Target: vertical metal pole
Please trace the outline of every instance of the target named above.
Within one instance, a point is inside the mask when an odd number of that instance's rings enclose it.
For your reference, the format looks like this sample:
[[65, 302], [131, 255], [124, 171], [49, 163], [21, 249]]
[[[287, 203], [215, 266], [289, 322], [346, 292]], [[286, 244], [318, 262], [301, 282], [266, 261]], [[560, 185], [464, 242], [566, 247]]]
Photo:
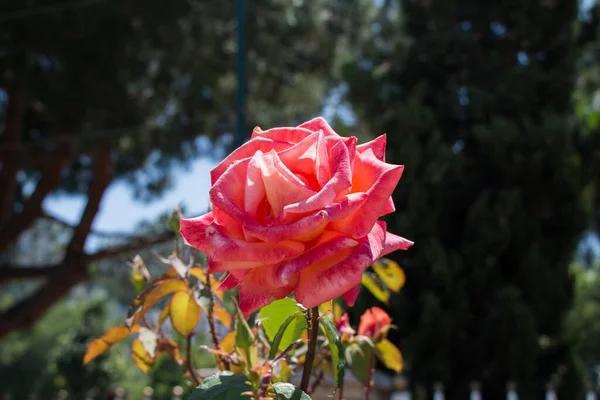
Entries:
[[236, 108], [237, 112], [236, 123], [235, 148], [241, 146], [245, 141], [246, 120], [247, 106], [247, 68], [246, 23], [246, 0], [237, 0], [236, 6], [238, 27], [237, 28], [237, 85]]

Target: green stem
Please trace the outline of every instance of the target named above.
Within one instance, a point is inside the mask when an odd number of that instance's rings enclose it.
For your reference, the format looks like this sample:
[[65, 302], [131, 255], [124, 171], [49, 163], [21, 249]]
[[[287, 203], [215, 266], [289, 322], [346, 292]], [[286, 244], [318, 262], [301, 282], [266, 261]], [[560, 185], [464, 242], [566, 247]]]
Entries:
[[308, 349], [306, 354], [303, 372], [300, 387], [302, 391], [306, 392], [308, 388], [316, 351], [317, 338], [318, 334], [319, 316], [319, 312], [318, 307], [314, 307], [309, 312], [307, 319], [310, 317], [308, 327], [309, 336]]
[[374, 364], [374, 355], [371, 355], [369, 362], [368, 371], [368, 377], [367, 384], [365, 388], [365, 400], [369, 400], [370, 398], [370, 390], [373, 385]]

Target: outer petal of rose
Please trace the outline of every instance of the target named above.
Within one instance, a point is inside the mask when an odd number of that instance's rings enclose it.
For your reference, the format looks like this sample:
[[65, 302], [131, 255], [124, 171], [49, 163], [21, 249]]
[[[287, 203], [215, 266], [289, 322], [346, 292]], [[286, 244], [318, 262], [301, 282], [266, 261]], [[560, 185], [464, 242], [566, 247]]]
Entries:
[[385, 162], [386, 140], [386, 136], [387, 135], [383, 134], [371, 141], [357, 146], [355, 150], [359, 153], [364, 153], [367, 149], [371, 149], [376, 157], [380, 160]]
[[359, 243], [346, 258], [325, 270], [308, 267], [301, 272], [300, 280], [295, 290], [295, 298], [306, 307], [310, 308], [340, 296], [360, 284], [364, 270], [379, 257], [383, 249], [385, 238], [385, 226], [377, 223], [366, 237], [361, 239]]
[[234, 289], [238, 287], [241, 281], [238, 279], [232, 274], [228, 274], [228, 275], [219, 286], [218, 289], [221, 290], [230, 290]]
[[213, 185], [232, 163], [239, 160], [251, 157], [258, 151], [265, 153], [271, 150], [280, 151], [290, 147], [290, 144], [284, 141], [280, 141], [275, 138], [274, 139], [263, 137], [258, 137], [247, 142], [235, 150], [210, 171], [211, 179], [211, 185]]
[[223, 272], [237, 270], [244, 270], [259, 267], [265, 264], [260, 261], [216, 261], [210, 256], [207, 263], [207, 272], [210, 273]]
[[284, 209], [286, 213], [304, 213], [322, 209], [332, 204], [337, 196], [347, 193], [352, 185], [352, 167], [350, 162], [348, 149], [344, 143], [340, 141], [331, 148], [330, 161], [333, 167], [331, 172], [333, 177], [324, 185], [318, 193], [302, 201], [295, 203], [288, 203]]
[[185, 242], [189, 245], [198, 249], [210, 255], [211, 259], [224, 262], [231, 261], [239, 261], [250, 262], [255, 261], [260, 262], [264, 265], [277, 263], [281, 261], [286, 257], [294, 257], [303, 253], [305, 247], [303, 243], [292, 241], [282, 241], [274, 245], [270, 243], [259, 242], [255, 243], [250, 243], [246, 241], [232, 238], [224, 234], [223, 228], [219, 225], [211, 221], [212, 215], [208, 218], [205, 216], [194, 219], [182, 219], [180, 230]]
[[361, 209], [351, 216], [343, 220], [332, 223], [332, 229], [356, 238], [366, 235], [372, 228], [377, 219], [381, 216], [389, 198], [394, 190], [403, 172], [403, 166], [394, 165], [385, 163], [376, 158], [371, 149], [367, 149], [363, 154], [357, 154], [354, 166], [353, 186], [352, 192], [365, 192], [370, 196]]
[[317, 117], [313, 119], [303, 123], [297, 127], [304, 128], [314, 132], [315, 131], [322, 130], [326, 136], [333, 136], [331, 135], [339, 136], [332, 128], [323, 117]]
[[275, 300], [283, 298], [287, 296], [292, 292], [296, 282], [289, 285], [279, 286], [273, 286], [273, 282], [268, 278], [272, 276], [273, 267], [262, 267], [256, 269], [250, 270], [241, 281], [239, 288], [240, 308], [244, 315], [246, 316]]
[[271, 151], [258, 159], [267, 199], [272, 209], [274, 218], [279, 217], [286, 205], [303, 200], [313, 195], [314, 191], [307, 186], [286, 167], [275, 151]]
[[264, 201], [266, 194], [260, 166], [259, 158], [263, 156], [262, 152], [258, 151], [251, 159], [248, 165], [247, 170], [246, 182], [244, 189], [245, 193], [244, 198], [244, 208], [247, 213], [255, 218], [259, 217], [257, 214], [260, 206]]
[[380, 257], [384, 256], [398, 250], [406, 250], [414, 244], [414, 242], [402, 237], [396, 235], [389, 232], [386, 233], [384, 248]]
[[387, 201], [383, 210], [382, 215], [390, 214], [391, 213], [395, 212], [395, 205], [391, 196]]
[[210, 199], [214, 207], [218, 208], [240, 223], [251, 223], [255, 221], [244, 211], [244, 188], [246, 184], [247, 174], [248, 167], [251, 159], [247, 158], [242, 160], [234, 162], [219, 178], [209, 191]]
[[304, 129], [300, 127], [279, 127], [270, 129], [263, 131], [259, 127], [255, 127], [252, 134], [251, 139], [252, 140], [256, 138], [264, 138], [282, 142], [286, 142], [289, 144], [294, 144], [299, 142], [311, 134], [313, 130]]
[[358, 286], [352, 288], [343, 294], [343, 298], [347, 305], [350, 307], [354, 306], [355, 303], [358, 296], [360, 292], [360, 290]]
[[326, 269], [346, 258], [348, 250], [358, 245], [358, 242], [342, 235], [338, 235], [329, 240], [318, 244], [299, 256], [286, 261], [280, 264], [276, 269], [275, 275], [279, 280], [280, 284], [286, 284], [292, 281], [294, 277], [308, 267], [312, 266], [318, 269]]

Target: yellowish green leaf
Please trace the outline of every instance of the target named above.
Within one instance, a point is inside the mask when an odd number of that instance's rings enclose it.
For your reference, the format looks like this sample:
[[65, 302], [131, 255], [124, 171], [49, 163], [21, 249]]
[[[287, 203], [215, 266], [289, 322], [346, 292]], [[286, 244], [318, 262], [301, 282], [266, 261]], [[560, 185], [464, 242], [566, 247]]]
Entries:
[[156, 282], [137, 297], [130, 306], [127, 314], [126, 325], [129, 326], [136, 324], [144, 314], [164, 297], [176, 291], [186, 291], [188, 288], [186, 282], [180, 279], [165, 279]]
[[140, 328], [137, 324], [131, 329], [124, 325], [119, 325], [109, 329], [100, 337], [91, 342], [84, 356], [83, 363], [85, 365], [109, 349], [112, 345], [125, 339], [130, 334], [138, 332]]
[[135, 339], [132, 344], [132, 357], [135, 364], [146, 374], [154, 364], [155, 360], [147, 351], [142, 343], [140, 339]]
[[173, 326], [176, 331], [183, 336], [186, 337], [191, 334], [198, 323], [200, 319], [202, 310], [196, 301], [195, 297], [189, 289], [185, 291], [179, 291], [174, 294], [169, 305], [169, 315]]
[[386, 258], [382, 258], [375, 262], [372, 267], [376, 273], [386, 286], [391, 290], [395, 292], [398, 292], [405, 282], [405, 276], [404, 272], [397, 262]]
[[213, 315], [215, 319], [219, 321], [222, 325], [229, 329], [231, 326], [233, 319], [232, 315], [222, 306], [220, 304], [218, 301], [215, 301], [213, 305]]
[[383, 287], [376, 275], [367, 272], [363, 274], [362, 279], [362, 285], [368, 289], [373, 295], [375, 297], [382, 302], [386, 304], [389, 304], [390, 293], [387, 289]]
[[235, 332], [233, 331], [227, 334], [220, 342], [220, 346], [222, 350], [228, 353], [233, 353], [235, 349]]
[[159, 316], [158, 321], [158, 327], [162, 326], [162, 325], [166, 319], [169, 315], [169, 312], [170, 306], [168, 303], [162, 310]]
[[403, 365], [403, 361], [401, 353], [399, 349], [392, 343], [388, 339], [384, 339], [379, 342], [375, 344], [375, 348], [377, 357], [384, 363], [386, 367], [398, 373], [402, 372]]

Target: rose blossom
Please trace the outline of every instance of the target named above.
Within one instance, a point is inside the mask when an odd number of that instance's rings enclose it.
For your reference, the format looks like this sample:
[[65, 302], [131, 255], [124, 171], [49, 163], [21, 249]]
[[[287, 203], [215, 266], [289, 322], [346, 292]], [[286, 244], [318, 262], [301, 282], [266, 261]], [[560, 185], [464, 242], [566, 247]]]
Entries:
[[395, 210], [391, 195], [401, 176], [404, 167], [385, 163], [386, 136], [382, 135], [370, 142], [357, 146], [355, 137], [341, 137], [320, 117], [294, 127], [275, 128], [264, 131], [256, 127], [249, 141], [234, 151], [212, 170], [210, 196], [212, 211], [200, 217], [181, 220], [181, 233], [186, 243], [206, 253], [209, 273], [230, 272], [220, 288], [227, 289], [238, 287], [240, 308], [246, 315], [276, 300], [294, 293], [297, 301], [309, 308], [342, 295], [349, 306], [355, 303], [363, 271], [380, 257], [398, 249], [407, 249], [413, 242], [386, 231], [386, 224], [378, 218]]
[[378, 338], [391, 323], [391, 319], [385, 311], [378, 307], [373, 307], [365, 311], [361, 318], [358, 330], [358, 334], [374, 338]]

